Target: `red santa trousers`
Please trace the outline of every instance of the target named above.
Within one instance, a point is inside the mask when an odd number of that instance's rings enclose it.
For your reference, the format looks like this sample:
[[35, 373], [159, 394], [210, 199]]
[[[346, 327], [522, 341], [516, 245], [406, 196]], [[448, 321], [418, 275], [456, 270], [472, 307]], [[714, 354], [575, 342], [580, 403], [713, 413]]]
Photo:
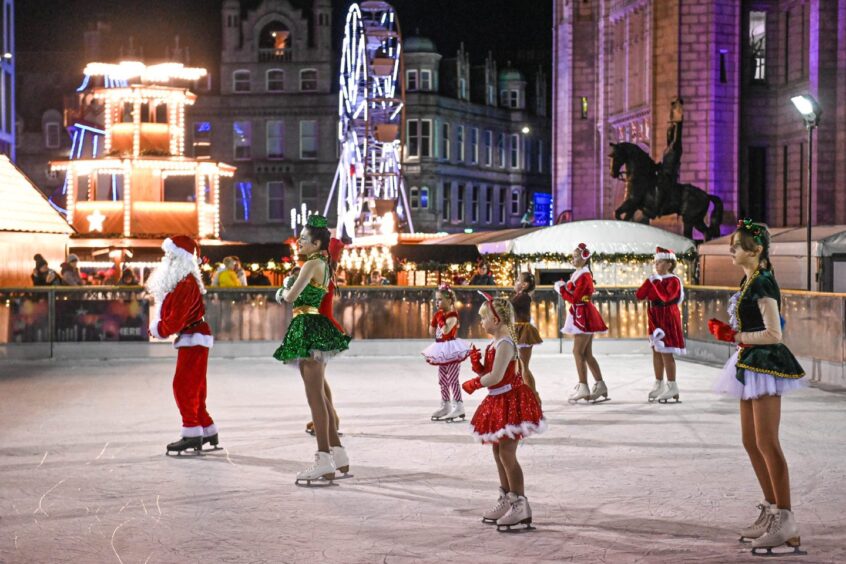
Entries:
[[179, 347], [176, 368], [173, 381], [174, 396], [182, 418], [182, 437], [189, 437], [203, 436], [203, 427], [208, 427], [212, 425], [213, 421], [206, 409], [207, 384], [206, 379], [209, 348], [203, 346]]

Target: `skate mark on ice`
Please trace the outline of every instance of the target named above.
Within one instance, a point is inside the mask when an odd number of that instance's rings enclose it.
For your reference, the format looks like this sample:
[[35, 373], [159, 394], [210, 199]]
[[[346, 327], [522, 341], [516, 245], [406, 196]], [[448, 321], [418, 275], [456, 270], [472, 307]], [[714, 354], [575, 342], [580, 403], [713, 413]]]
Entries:
[[49, 516], [43, 508], [43, 502], [46, 496], [57, 487], [66, 481], [66, 477], [55, 484], [44, 493], [39, 500], [37, 508], [34, 510], [33, 514], [43, 513], [45, 516]]
[[143, 498], [139, 498], [143, 509], [145, 513], [145, 515], [148, 515], [148, 511], [144, 502]]
[[101, 451], [94, 460], [96, 460], [100, 459], [105, 452], [110, 443], [111, 442], [106, 442]]
[[45, 451], [43, 458], [42, 457], [41, 461], [37, 467], [41, 467], [46, 459], [48, 454], [48, 451]]
[[224, 451], [227, 462], [228, 462], [233, 465], [237, 465], [231, 460], [230, 455], [228, 449], [224, 447], [223, 449]]
[[119, 513], [120, 513], [128, 506], [132, 503], [132, 500], [130, 499], [124, 504], [118, 512]]
[[120, 564], [124, 564], [114, 545], [115, 536], [118, 530], [123, 526], [130, 521], [135, 518], [130, 518], [117, 526], [112, 533], [111, 538], [110, 544], [112, 549]]
[[146, 559], [145, 558], [144, 564], [148, 564], [149, 561], [153, 554], [153, 552], [151, 552]]

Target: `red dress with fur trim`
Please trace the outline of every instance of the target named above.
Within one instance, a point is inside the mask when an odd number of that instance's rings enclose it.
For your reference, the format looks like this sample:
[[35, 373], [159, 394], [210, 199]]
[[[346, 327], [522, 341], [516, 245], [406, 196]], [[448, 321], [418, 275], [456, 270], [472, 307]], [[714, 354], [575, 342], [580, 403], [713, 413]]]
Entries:
[[569, 334], [583, 334], [602, 333], [607, 331], [607, 327], [597, 309], [590, 300], [595, 291], [595, 288], [591, 273], [587, 267], [582, 267], [574, 272], [566, 283], [560, 282], [555, 285], [556, 289], [564, 300], [570, 303], [569, 313], [562, 332]]
[[684, 291], [681, 279], [672, 273], [663, 276], [655, 275], [646, 280], [636, 292], [637, 300], [649, 300], [648, 311], [648, 321], [649, 341], [656, 352], [663, 353], [686, 354], [685, 343], [679, 306], [684, 300]]
[[200, 346], [211, 348], [213, 344], [213, 339], [209, 325], [204, 320], [205, 311], [203, 297], [196, 279], [192, 274], [188, 274], [166, 295], [158, 311], [150, 325], [150, 332], [152, 336], [161, 339], [166, 338], [173, 334], [179, 334], [173, 346], [179, 348], [183, 347]]
[[[432, 323], [436, 330], [435, 337], [436, 341], [425, 349], [421, 353], [430, 365], [445, 365], [463, 361], [468, 357], [470, 350], [469, 344], [464, 340], [456, 337], [459, 325], [457, 313], [453, 311], [444, 313], [439, 310], [433, 318]], [[446, 328], [447, 319], [455, 318], [456, 322], [448, 332]]]
[[488, 344], [484, 354], [482, 376], [491, 371], [497, 351], [497, 345], [504, 340], [512, 346], [504, 348], [503, 353], [508, 353], [510, 348], [513, 357], [501, 381], [492, 387], [488, 388], [489, 394], [479, 405], [471, 421], [471, 430], [475, 439], [485, 444], [496, 444], [504, 437], [519, 440], [542, 433], [548, 428], [541, 407], [535, 394], [530, 387], [524, 384], [521, 376], [517, 354], [517, 346], [511, 339], [505, 338]]

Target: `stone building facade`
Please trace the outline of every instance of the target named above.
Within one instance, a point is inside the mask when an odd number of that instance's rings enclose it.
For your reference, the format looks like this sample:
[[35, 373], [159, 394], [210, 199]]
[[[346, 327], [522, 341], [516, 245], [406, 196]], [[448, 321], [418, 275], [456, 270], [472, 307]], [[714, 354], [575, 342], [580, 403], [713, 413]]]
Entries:
[[[749, 216], [774, 226], [804, 224], [807, 220], [807, 132], [789, 97], [809, 91], [819, 102], [825, 112], [814, 143], [813, 223], [846, 223], [846, 202], [835, 193], [846, 177], [846, 131], [846, 111], [836, 105], [846, 86], [846, 1], [796, 0], [556, 0], [554, 21], [553, 182], [556, 213], [566, 212], [574, 219], [610, 218], [623, 198], [624, 184], [610, 177], [608, 160], [609, 142], [626, 141], [638, 143], [658, 162], [666, 145], [666, 131], [671, 100], [679, 95], [684, 100], [684, 130], [680, 180], [722, 197], [725, 207], [724, 224], [731, 225], [737, 217]], [[672, 216], [659, 220], [659, 224], [677, 231], [680, 227]]]

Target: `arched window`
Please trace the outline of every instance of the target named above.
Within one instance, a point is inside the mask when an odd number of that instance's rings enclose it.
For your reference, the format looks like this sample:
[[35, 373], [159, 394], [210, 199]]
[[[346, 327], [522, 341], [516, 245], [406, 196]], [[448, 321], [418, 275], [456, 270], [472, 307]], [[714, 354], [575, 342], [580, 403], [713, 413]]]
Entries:
[[317, 91], [317, 83], [318, 77], [316, 69], [304, 69], [300, 71], [300, 90], [305, 92], [308, 91]]
[[290, 60], [290, 51], [292, 44], [292, 38], [289, 29], [283, 22], [276, 20], [265, 25], [262, 29], [259, 35], [259, 49], [260, 61], [283, 60]]
[[61, 124], [62, 116], [60, 112], [56, 110], [47, 110], [42, 117], [42, 128], [44, 139], [44, 147], [50, 149], [56, 149], [61, 147]]
[[247, 93], [251, 91], [251, 76], [249, 70], [237, 70], [233, 72], [233, 91], [237, 93]]
[[266, 90], [269, 92], [280, 92], [284, 91], [284, 71], [280, 69], [271, 69], [266, 72]]

